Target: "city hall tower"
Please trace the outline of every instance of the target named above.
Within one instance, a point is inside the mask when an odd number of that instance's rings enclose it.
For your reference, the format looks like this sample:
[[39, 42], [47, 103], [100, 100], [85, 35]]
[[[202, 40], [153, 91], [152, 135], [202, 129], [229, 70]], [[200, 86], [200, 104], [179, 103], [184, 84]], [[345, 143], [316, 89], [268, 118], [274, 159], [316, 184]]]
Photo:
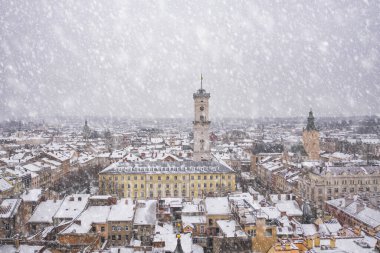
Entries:
[[203, 89], [203, 78], [201, 74], [201, 87], [193, 94], [194, 104], [194, 117], [193, 126], [194, 142], [194, 146], [193, 161], [207, 161], [211, 160], [210, 141], [209, 133], [209, 129], [211, 121], [209, 119], [209, 103], [210, 93], [207, 93], [205, 89]]

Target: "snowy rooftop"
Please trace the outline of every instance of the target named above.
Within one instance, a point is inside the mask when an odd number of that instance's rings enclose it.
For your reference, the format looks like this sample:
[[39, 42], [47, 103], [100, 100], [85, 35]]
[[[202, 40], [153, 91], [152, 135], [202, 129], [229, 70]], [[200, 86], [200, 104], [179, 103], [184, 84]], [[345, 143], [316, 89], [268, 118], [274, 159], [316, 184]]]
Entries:
[[188, 215], [182, 215], [181, 218], [183, 226], [184, 227], [188, 226], [193, 227], [194, 224], [205, 224], [206, 222], [206, 216], [204, 215], [194, 215], [196, 216]]
[[62, 234], [75, 233], [80, 233], [78, 234], [90, 232], [89, 231], [91, 230], [92, 224], [103, 224], [107, 222], [107, 218], [109, 215], [111, 208], [111, 206], [91, 206], [89, 207], [76, 219], [81, 222], [78, 223], [74, 221], [70, 226], [61, 232]]
[[209, 215], [227, 215], [231, 214], [231, 210], [230, 210], [227, 197], [209, 197], [205, 199], [205, 203], [206, 213]]
[[[369, 237], [365, 237], [363, 238], [337, 238], [336, 241], [336, 247], [335, 249], [331, 249], [325, 250], [320, 247], [315, 247], [313, 248], [314, 252], [319, 253], [351, 253], [349, 252], [355, 253], [359, 253], [375, 252], [374, 249], [376, 243], [376, 239]], [[321, 246], [325, 245], [329, 247], [330, 240], [325, 239], [321, 239]], [[367, 243], [370, 248], [365, 248], [361, 246], [360, 246], [358, 242], [362, 242]]]
[[[45, 246], [40, 246], [24, 245], [20, 245], [20, 247], [18, 251], [16, 249], [14, 245], [0, 245], [0, 252], [13, 253], [19, 252], [20, 253], [31, 253], [40, 252], [44, 247]], [[52, 251], [46, 250], [42, 251], [45, 253], [49, 253]]]
[[[327, 201], [325, 202], [331, 205], [348, 214], [356, 219], [373, 228], [380, 226], [380, 211], [368, 207], [363, 203], [359, 203], [359, 201], [354, 201], [346, 206], [346, 199], [344, 198], [338, 198], [340, 199], [335, 199]], [[362, 205], [361, 209], [358, 205]]]
[[279, 210], [275, 207], [269, 206], [271, 207], [261, 207], [262, 214], [261, 214], [257, 216], [265, 218], [271, 220], [272, 220], [280, 218], [281, 214]]
[[287, 216], [302, 216], [303, 213], [298, 204], [295, 200], [281, 200], [275, 205], [277, 209], [281, 212], [285, 212]]
[[88, 200], [90, 196], [89, 194], [75, 194], [67, 196], [64, 200], [62, 204], [55, 215], [54, 214], [54, 218], [57, 218], [72, 219], [79, 215], [85, 208], [87, 204]]
[[138, 205], [137, 209], [136, 209], [134, 221], [134, 225], [155, 225], [156, 221], [156, 209], [157, 201], [155, 200], [139, 200], [137, 205]]
[[0, 202], [0, 218], [12, 218], [16, 214], [21, 203], [21, 199], [5, 199], [1, 201]]
[[2, 178], [0, 178], [0, 192], [3, 192], [11, 189], [14, 187], [11, 184], [4, 179]]
[[42, 194], [42, 189], [30, 189], [22, 194], [21, 197], [22, 198], [24, 202], [36, 202], [41, 198]]
[[29, 220], [30, 223], [53, 223], [53, 222], [52, 218], [62, 204], [63, 200], [58, 200], [56, 201], [52, 200], [48, 200], [40, 203], [35, 210]]
[[233, 173], [233, 170], [227, 166], [218, 162], [210, 161], [201, 162], [189, 161], [184, 161], [182, 162], [150, 162], [128, 163], [124, 163], [120, 162], [112, 164], [100, 172], [99, 174], [118, 174], [122, 173], [127, 174], [142, 173], [146, 174], [167, 173]]
[[317, 168], [314, 168], [313, 173], [319, 174], [321, 175], [325, 175], [329, 173], [332, 175], [358, 175], [362, 174], [365, 175], [380, 174], [380, 166], [361, 166], [357, 167], [353, 166], [348, 166], [350, 167], [326, 167], [321, 169]]
[[126, 199], [122, 198], [124, 199], [119, 200], [116, 205], [112, 205], [111, 208], [108, 219], [110, 221], [130, 221], [133, 219], [134, 213], [134, 209], [135, 205], [133, 203], [132, 199]]
[[218, 219], [217, 224], [220, 228], [222, 234], [227, 237], [245, 237], [247, 236], [235, 220], [219, 220]]
[[[175, 248], [176, 248], [177, 242], [176, 234], [172, 233], [173, 234], [155, 234], [154, 237], [153, 241], [156, 242], [164, 241], [165, 243], [164, 249], [165, 251], [164, 252], [174, 252]], [[195, 252], [193, 249], [193, 244], [191, 236], [191, 234], [181, 234], [181, 238], [180, 239], [182, 248], [185, 253], [191, 253]], [[153, 250], [153, 252], [163, 252], [158, 250]]]
[[205, 210], [205, 209], [204, 205], [200, 203], [188, 202], [184, 202], [182, 205], [182, 213], [193, 213], [204, 212]]

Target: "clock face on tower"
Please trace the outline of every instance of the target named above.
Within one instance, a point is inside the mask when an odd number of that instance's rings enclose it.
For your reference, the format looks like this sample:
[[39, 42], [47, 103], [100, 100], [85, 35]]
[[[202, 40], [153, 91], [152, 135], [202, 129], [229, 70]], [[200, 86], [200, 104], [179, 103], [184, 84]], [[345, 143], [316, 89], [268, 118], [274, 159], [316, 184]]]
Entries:
[[203, 111], [204, 109], [204, 107], [202, 105], [200, 108], [200, 111]]

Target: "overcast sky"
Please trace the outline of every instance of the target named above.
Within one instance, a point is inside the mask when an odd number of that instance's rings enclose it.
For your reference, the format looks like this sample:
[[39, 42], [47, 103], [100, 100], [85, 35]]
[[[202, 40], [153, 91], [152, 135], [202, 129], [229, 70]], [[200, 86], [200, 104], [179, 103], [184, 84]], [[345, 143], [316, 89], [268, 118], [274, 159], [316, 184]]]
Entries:
[[211, 93], [210, 108], [211, 117], [306, 116], [311, 106], [317, 116], [352, 115], [380, 115], [380, 1], [285, 1], [202, 1], [94, 1], [84, 0], [62, 1], [26, 1], [0, 1], [0, 119], [26, 117], [53, 117], [57, 115], [80, 116], [155, 117], [193, 117], [192, 93], [200, 87], [200, 72], [204, 73], [204, 88]]

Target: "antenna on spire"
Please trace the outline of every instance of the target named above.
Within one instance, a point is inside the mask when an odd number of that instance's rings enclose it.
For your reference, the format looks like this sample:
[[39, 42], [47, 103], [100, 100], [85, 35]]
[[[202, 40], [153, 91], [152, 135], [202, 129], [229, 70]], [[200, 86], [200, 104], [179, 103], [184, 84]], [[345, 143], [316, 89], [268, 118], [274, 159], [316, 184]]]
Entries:
[[201, 72], [201, 90], [203, 90], [203, 77]]

